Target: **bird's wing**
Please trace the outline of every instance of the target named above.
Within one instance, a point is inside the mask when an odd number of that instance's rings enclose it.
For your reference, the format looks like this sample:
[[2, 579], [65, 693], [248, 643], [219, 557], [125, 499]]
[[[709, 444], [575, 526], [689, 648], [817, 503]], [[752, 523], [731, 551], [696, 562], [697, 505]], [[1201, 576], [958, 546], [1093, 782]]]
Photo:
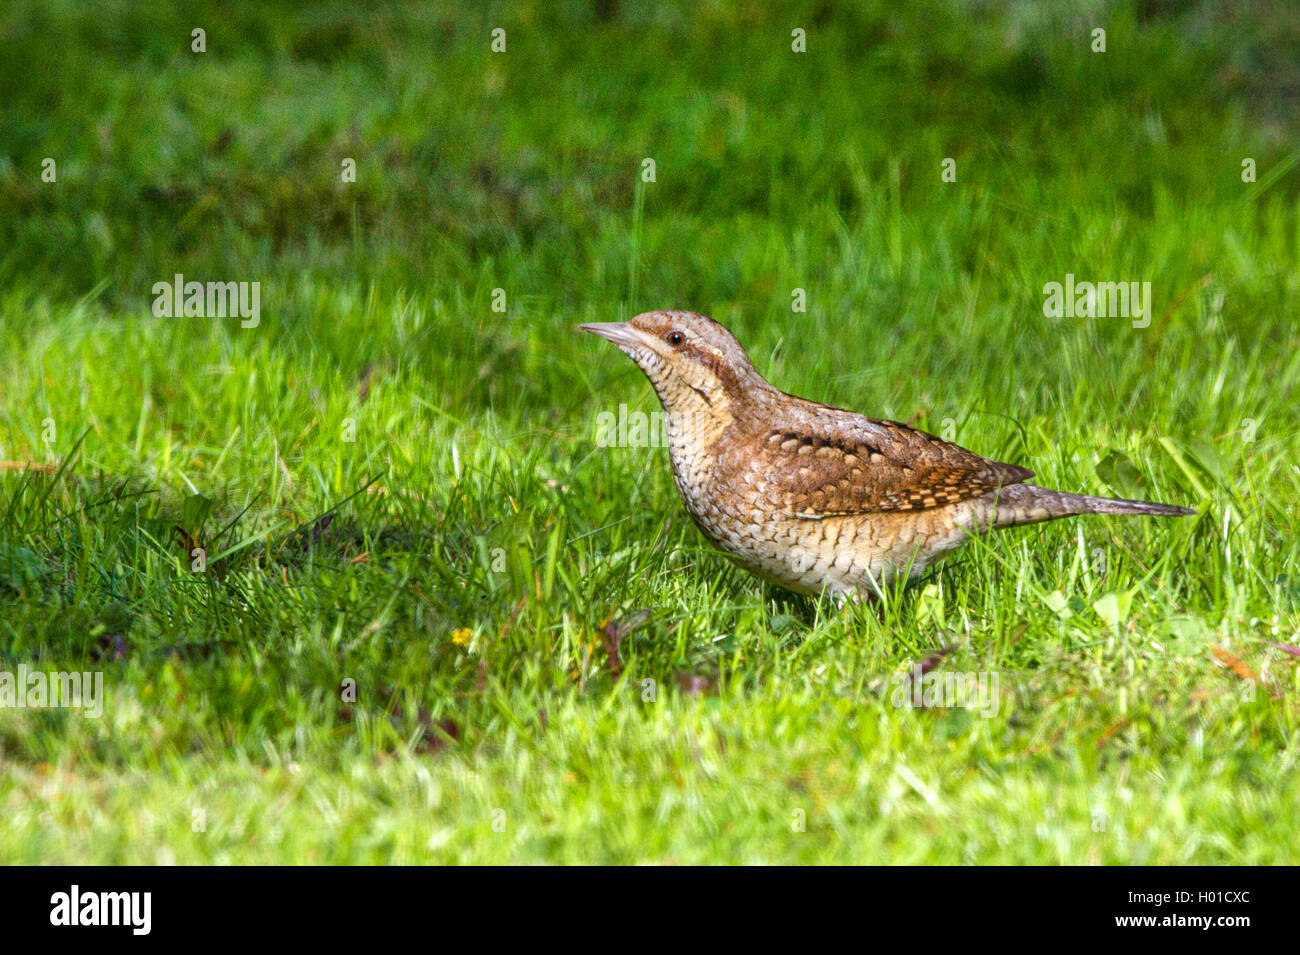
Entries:
[[1022, 467], [991, 461], [951, 443], [898, 422], [871, 419], [837, 408], [803, 401], [799, 414], [772, 420], [751, 431], [754, 439], [739, 443], [719, 458], [717, 476], [729, 483], [749, 486], [767, 505], [791, 515], [813, 520], [876, 512], [919, 510], [960, 502], [1033, 477], [1033, 472]]

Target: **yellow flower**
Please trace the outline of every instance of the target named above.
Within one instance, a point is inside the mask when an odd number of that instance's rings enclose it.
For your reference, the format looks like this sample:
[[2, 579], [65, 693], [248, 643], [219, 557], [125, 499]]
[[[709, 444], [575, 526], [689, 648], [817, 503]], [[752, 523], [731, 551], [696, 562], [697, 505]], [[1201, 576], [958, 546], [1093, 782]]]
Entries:
[[462, 646], [468, 646], [473, 636], [473, 631], [468, 628], [459, 628], [452, 632], [452, 642], [457, 645]]

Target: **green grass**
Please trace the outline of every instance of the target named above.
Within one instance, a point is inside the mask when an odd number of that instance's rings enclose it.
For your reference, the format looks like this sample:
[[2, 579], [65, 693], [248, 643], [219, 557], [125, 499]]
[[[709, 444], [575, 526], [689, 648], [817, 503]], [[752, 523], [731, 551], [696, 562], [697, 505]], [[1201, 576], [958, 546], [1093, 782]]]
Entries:
[[[591, 4], [427, 5], [158, 9], [65, 1], [8, 4], [0, 26], [0, 616], [0, 669], [102, 670], [108, 699], [99, 720], [62, 710], [0, 709], [0, 862], [500, 862], [1287, 863], [1297, 852], [1300, 617], [1300, 490], [1297, 177], [1283, 4], [1242, 23], [1207, 13], [1140, 17], [1136, 5], [955, 4], [820, 6], [625, 4], [608, 20]], [[679, 506], [663, 449], [596, 447], [597, 413], [657, 406], [635, 366], [574, 326], [661, 307], [694, 308], [732, 326], [762, 373], [783, 390], [925, 427], [995, 459], [1026, 464], [1050, 487], [1190, 504], [1201, 516], [1175, 521], [1093, 518], [1026, 528], [979, 542], [882, 604], [839, 609], [761, 585], [711, 550]], [[261, 281], [262, 322], [152, 316], [150, 287], [180, 272], [190, 280]], [[1044, 318], [1044, 283], [1078, 279], [1152, 282], [1153, 322]], [[895, 706], [898, 675], [948, 646], [935, 671], [997, 673], [997, 714]], [[1091, 26], [1107, 27], [1107, 53], [1089, 51]], [[808, 29], [808, 53], [790, 52], [792, 27]], [[193, 27], [207, 28], [207, 54], [189, 52]], [[489, 51], [492, 27], [507, 28], [507, 53]], [[194, 542], [210, 555], [203, 573], [190, 570]], [[957, 159], [958, 182], [940, 182], [943, 158]], [[42, 158], [56, 158], [58, 182], [41, 182]], [[1242, 158], [1257, 160], [1258, 182], [1241, 181]]]

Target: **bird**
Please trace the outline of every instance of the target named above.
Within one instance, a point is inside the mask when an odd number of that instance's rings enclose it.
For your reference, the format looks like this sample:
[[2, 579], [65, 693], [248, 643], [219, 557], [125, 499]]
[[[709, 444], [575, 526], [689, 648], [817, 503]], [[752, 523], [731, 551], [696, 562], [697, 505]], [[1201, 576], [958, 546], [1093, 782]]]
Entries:
[[877, 419], [784, 393], [763, 379], [731, 331], [710, 317], [688, 311], [664, 310], [641, 313], [628, 321], [585, 323], [579, 328], [610, 341], [635, 362], [650, 381], [664, 409], [672, 476], [685, 508], [707, 540], [753, 575], [796, 593], [829, 595], [839, 602], [884, 599], [887, 588], [900, 580], [911, 581], [972, 537], [1000, 529], [1089, 514], [1184, 516], [1198, 513], [1181, 506], [1070, 493], [1026, 483], [1035, 473], [1021, 466], [993, 461], [931, 434], [896, 421]]

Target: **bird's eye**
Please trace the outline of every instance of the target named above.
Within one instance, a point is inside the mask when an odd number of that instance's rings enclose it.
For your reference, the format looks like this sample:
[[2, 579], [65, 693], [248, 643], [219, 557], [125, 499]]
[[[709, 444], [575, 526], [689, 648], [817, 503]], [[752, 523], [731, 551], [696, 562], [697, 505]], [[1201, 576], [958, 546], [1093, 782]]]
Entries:
[[665, 336], [665, 340], [671, 345], [675, 347], [680, 345], [685, 341], [685, 337], [683, 333], [674, 329]]

